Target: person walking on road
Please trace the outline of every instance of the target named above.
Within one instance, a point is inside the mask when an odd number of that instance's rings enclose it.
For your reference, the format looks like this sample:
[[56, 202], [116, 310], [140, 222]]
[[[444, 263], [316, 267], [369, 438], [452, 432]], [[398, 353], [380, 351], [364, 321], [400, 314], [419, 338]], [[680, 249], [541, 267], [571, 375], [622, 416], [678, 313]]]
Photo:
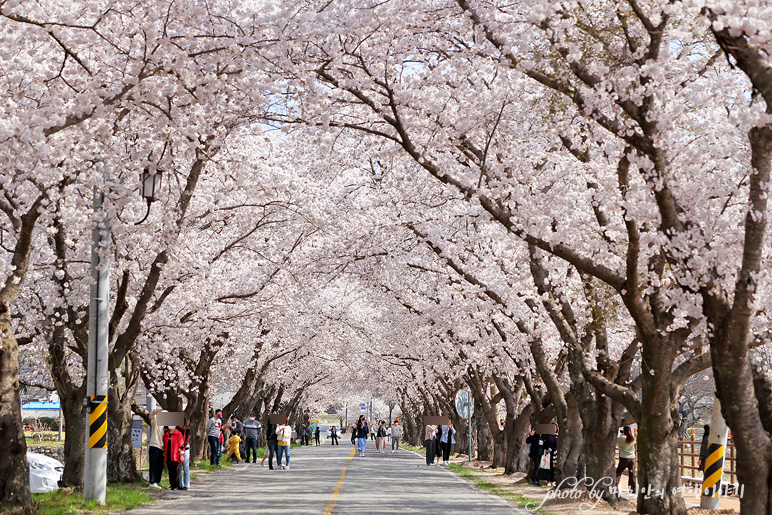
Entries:
[[337, 433], [336, 426], [332, 426], [330, 435], [331, 441], [331, 445], [339, 445], [338, 441], [338, 437]]
[[387, 433], [387, 429], [385, 421], [381, 420], [377, 430], [376, 437], [376, 450], [381, 453], [385, 453], [385, 449]]
[[424, 443], [426, 450], [426, 464], [429, 466], [434, 466], [435, 450], [435, 439], [437, 432], [437, 426], [428, 424], [427, 423], [425, 431], [425, 439]]
[[319, 446], [320, 444], [320, 428], [317, 424], [317, 426], [314, 433], [315, 442], [316, 446]]
[[400, 439], [402, 435], [402, 427], [400, 423], [400, 419], [396, 418], [390, 429], [392, 453], [399, 453], [399, 447]]
[[181, 490], [188, 490], [190, 483], [190, 472], [189, 468], [190, 456], [190, 439], [191, 433], [189, 427], [189, 420], [185, 416], [183, 424], [179, 429], [183, 439], [183, 443], [180, 451], [179, 484]]
[[628, 470], [629, 478], [629, 487], [632, 493], [636, 493], [636, 477], [635, 454], [635, 448], [636, 440], [629, 426], [625, 426], [623, 430], [624, 436], [618, 437], [617, 442], [619, 449], [619, 463], [616, 470], [616, 479], [618, 484], [621, 475], [624, 470]]
[[449, 425], [442, 425], [442, 432], [441, 441], [442, 447], [443, 465], [448, 467], [449, 463], [449, 458], [452, 445], [456, 443], [454, 436], [456, 431], [451, 422]]
[[441, 452], [442, 446], [441, 439], [442, 433], [441, 428], [438, 424], [435, 438], [434, 447], [435, 463], [439, 464], [442, 454], [442, 450]]
[[206, 428], [207, 437], [210, 447], [210, 465], [214, 465], [219, 466], [220, 462], [220, 443], [222, 423], [222, 410], [218, 409], [212, 417], [207, 421]]
[[163, 434], [162, 429], [157, 422], [157, 417], [158, 409], [151, 411], [150, 418], [150, 438], [148, 443], [149, 461], [149, 486], [158, 489], [162, 488], [160, 484], [164, 465]]
[[357, 440], [357, 448], [359, 452], [359, 456], [364, 457], [367, 439], [369, 432], [369, 426], [366, 420], [364, 415], [360, 415], [360, 416], [357, 422], [355, 432]]
[[262, 427], [259, 421], [257, 421], [254, 414], [250, 414], [247, 421], [244, 423], [244, 427], [246, 439], [245, 460], [248, 464], [250, 460], [250, 454], [252, 457], [252, 464], [256, 463], [257, 455], [257, 441]]
[[[269, 419], [266, 423], [267, 431], [266, 430], [267, 448], [261, 461], [261, 466], [265, 467], [265, 461], [268, 457], [269, 465], [269, 470], [274, 470], [273, 463], [275, 454], [278, 452], [278, 446], [277, 425], [270, 421], [270, 416], [269, 414]], [[276, 415], [275, 410], [271, 414]]]
[[170, 426], [163, 436], [164, 452], [164, 458], [166, 462], [169, 476], [170, 486], [170, 490], [180, 490], [178, 466], [180, 459], [180, 450], [183, 446], [183, 437], [180, 431], [174, 426]]
[[[285, 422], [277, 427], [276, 431], [278, 438], [278, 444], [277, 467], [284, 469], [289, 469], [290, 463], [290, 453], [292, 430], [285, 418]], [[282, 456], [286, 455], [285, 465], [282, 465]]]

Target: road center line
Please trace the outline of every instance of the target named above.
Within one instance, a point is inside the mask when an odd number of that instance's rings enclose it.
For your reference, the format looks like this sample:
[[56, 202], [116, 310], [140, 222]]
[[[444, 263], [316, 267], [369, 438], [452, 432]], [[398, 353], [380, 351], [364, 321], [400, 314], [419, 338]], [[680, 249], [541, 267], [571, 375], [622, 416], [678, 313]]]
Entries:
[[[330, 500], [324, 511], [324, 515], [331, 515], [331, 511], [336, 503], [344, 482], [347, 465], [346, 463], [342, 468], [338, 482]], [[356, 448], [352, 446], [352, 453], [346, 461], [351, 461], [355, 454]]]

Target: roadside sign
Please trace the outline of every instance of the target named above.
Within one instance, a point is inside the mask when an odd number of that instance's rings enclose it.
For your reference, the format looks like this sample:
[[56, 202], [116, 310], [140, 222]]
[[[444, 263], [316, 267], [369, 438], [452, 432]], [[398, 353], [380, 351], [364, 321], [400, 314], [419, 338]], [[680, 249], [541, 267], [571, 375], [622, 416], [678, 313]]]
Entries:
[[133, 423], [131, 431], [132, 444], [134, 448], [142, 447], [143, 423], [143, 419], [133, 419]]
[[360, 409], [364, 411], [366, 411], [366, 403], [360, 403]]
[[470, 419], [474, 412], [474, 404], [472, 400], [471, 396], [469, 392], [465, 390], [461, 390], [457, 392], [455, 399], [455, 406], [457, 411], [459, 415], [462, 419]]

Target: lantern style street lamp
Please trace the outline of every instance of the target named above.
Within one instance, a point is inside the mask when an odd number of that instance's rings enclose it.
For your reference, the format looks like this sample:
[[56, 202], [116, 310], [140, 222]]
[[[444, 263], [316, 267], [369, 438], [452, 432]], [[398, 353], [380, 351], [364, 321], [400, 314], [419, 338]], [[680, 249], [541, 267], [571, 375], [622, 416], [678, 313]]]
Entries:
[[145, 216], [138, 222], [134, 225], [139, 225], [145, 221], [149, 215], [151, 205], [155, 198], [156, 193], [160, 190], [162, 178], [162, 170], [157, 170], [152, 174], [146, 167], [140, 175], [140, 193], [147, 203], [147, 210]]

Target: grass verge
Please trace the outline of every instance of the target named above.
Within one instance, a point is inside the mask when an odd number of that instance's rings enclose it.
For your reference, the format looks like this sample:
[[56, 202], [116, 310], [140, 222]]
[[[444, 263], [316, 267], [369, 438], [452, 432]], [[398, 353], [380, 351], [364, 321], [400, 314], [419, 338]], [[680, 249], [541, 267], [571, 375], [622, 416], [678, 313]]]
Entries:
[[[501, 497], [514, 504], [520, 507], [534, 507], [540, 505], [540, 501], [509, 491], [501, 487], [482, 479], [474, 473], [474, 471], [459, 464], [451, 463], [448, 467], [449, 470], [471, 480], [476, 486], [482, 490]], [[531, 509], [530, 511], [544, 515], [550, 514], [540, 509]]]
[[25, 439], [27, 447], [34, 446], [62, 447], [64, 446], [64, 441], [50, 440], [44, 440], [41, 442], [40, 440], [31, 438], [32, 437], [26, 437]]
[[400, 448], [411, 451], [421, 454], [425, 456], [426, 454], [426, 448], [422, 447], [415, 447], [411, 445], [400, 443]]
[[33, 494], [33, 502], [36, 512], [41, 515], [65, 515], [87, 511], [91, 513], [103, 513], [128, 510], [153, 501], [154, 497], [147, 489], [144, 484], [109, 484], [107, 488], [105, 505], [101, 505], [93, 501], [84, 502], [82, 490], [62, 489], [53, 492], [41, 494]]

